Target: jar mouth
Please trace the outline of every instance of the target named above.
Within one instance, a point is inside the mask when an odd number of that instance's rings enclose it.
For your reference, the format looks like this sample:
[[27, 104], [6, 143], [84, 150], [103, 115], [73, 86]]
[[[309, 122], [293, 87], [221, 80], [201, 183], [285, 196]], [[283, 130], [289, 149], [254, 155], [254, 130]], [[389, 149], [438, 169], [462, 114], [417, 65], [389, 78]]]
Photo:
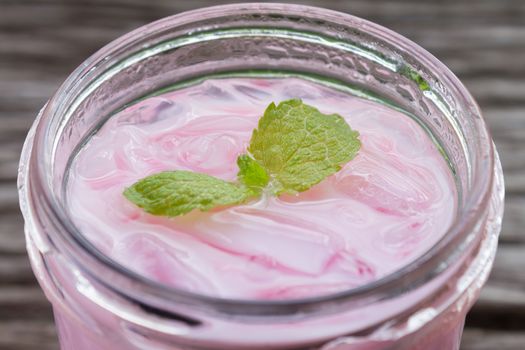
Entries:
[[[252, 3], [216, 6], [183, 13], [154, 22], [129, 33], [109, 44], [93, 55], [74, 71], [42, 110], [29, 160], [30, 173], [29, 178], [32, 200], [38, 199], [39, 214], [49, 216], [47, 224], [57, 236], [51, 238], [53, 244], [65, 247], [72, 259], [77, 262], [81, 269], [100, 283], [128, 299], [161, 308], [166, 302], [195, 305], [204, 309], [232, 315], [255, 315], [282, 316], [321, 310], [330, 305], [336, 306], [344, 304], [350, 307], [364, 306], [378, 301], [392, 298], [432, 280], [460, 257], [462, 253], [481, 238], [472, 235], [482, 213], [487, 209], [493, 180], [494, 154], [491, 138], [475, 101], [455, 75], [431, 54], [404, 37], [378, 25], [347, 14], [309, 6], [284, 4]], [[424, 254], [415, 259], [412, 263], [370, 283], [341, 292], [299, 299], [273, 300], [256, 300], [230, 299], [197, 294], [153, 281], [127, 268], [104, 254], [83, 236], [73, 223], [57, 195], [52, 183], [47, 177], [53, 173], [52, 166], [56, 144], [49, 146], [51, 119], [60, 117], [58, 107], [66, 101], [65, 97], [78, 93], [78, 82], [88, 78], [88, 74], [119, 50], [138, 40], [143, 40], [157, 32], [182, 24], [189, 24], [198, 19], [229, 15], [271, 14], [297, 17], [306, 16], [355, 28], [395, 45], [398, 50], [409, 54], [423, 67], [434, 72], [439, 72], [439, 83], [446, 87], [449, 93], [468, 107], [472, 127], [476, 128], [481, 146], [477, 160], [467, 164], [469, 174], [468, 191], [464, 191], [464, 200], [455, 220], [440, 240]]]

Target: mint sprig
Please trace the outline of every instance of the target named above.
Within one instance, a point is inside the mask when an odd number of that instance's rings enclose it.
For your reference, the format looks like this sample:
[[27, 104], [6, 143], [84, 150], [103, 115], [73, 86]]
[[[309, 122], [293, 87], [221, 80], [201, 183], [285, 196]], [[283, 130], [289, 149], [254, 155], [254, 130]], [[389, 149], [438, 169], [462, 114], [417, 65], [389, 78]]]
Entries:
[[265, 189], [275, 196], [284, 193], [296, 193], [304, 191], [340, 170], [342, 166], [355, 157], [361, 145], [358, 132], [351, 129], [344, 119], [336, 114], [324, 114], [296, 98], [276, 105], [272, 102], [266, 109], [251, 137], [248, 153], [240, 155], [237, 160], [239, 168], [237, 183], [229, 182], [204, 174], [187, 171], [167, 171], [149, 176], [138, 181], [124, 191], [124, 197], [151, 214], [172, 217], [185, 214], [195, 209], [206, 211], [215, 207], [244, 203], [251, 198], [260, 196]]
[[173, 217], [185, 214], [195, 209], [206, 211], [217, 206], [231, 205], [244, 202], [251, 194], [248, 188], [204, 174], [187, 171], [167, 171], [152, 175], [140, 180], [124, 191], [124, 196], [147, 212], [154, 215]]
[[268, 106], [263, 116], [259, 121], [258, 128], [253, 132], [248, 150], [254, 158], [267, 172], [274, 181], [273, 191], [276, 195], [283, 193], [295, 193], [304, 191], [340, 170], [343, 165], [355, 157], [360, 147], [357, 131], [353, 131], [343, 118], [336, 114], [324, 114], [315, 108], [305, 104], [300, 99], [293, 99], [281, 103], [277, 106], [273, 103]]

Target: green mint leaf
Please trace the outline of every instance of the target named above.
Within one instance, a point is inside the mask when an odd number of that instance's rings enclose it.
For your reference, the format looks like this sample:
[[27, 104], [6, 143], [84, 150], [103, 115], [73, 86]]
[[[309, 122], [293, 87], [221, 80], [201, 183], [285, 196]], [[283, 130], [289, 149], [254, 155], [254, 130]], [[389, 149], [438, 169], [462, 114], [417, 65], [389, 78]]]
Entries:
[[243, 203], [251, 197], [260, 196], [264, 188], [268, 188], [271, 194], [294, 193], [304, 191], [336, 172], [346, 163], [355, 157], [361, 145], [358, 132], [351, 129], [342, 117], [336, 114], [325, 114], [297, 99], [282, 102], [277, 106], [273, 103], [268, 106], [252, 135], [247, 154], [240, 155], [237, 160], [239, 171], [237, 175], [239, 184], [229, 182], [204, 174], [187, 171], [167, 171], [152, 175], [140, 180], [124, 191], [124, 197], [151, 214], [172, 217], [185, 214], [195, 209], [203, 211], [216, 207]]
[[239, 171], [237, 175], [240, 182], [242, 183], [250, 189], [256, 194], [260, 194], [269, 182], [269, 177], [265, 169], [256, 161], [248, 155], [242, 154], [237, 159], [237, 164], [239, 168]]
[[204, 174], [187, 171], [166, 171], [143, 178], [124, 191], [124, 196], [129, 200], [149, 213], [155, 215], [173, 217], [185, 214], [195, 209], [206, 211], [217, 206], [229, 205], [242, 203], [253, 194], [247, 187], [241, 186]]
[[341, 169], [342, 165], [354, 158], [360, 147], [359, 135], [357, 131], [352, 130], [343, 118], [336, 114], [324, 114], [315, 108], [305, 104], [299, 98], [282, 102], [277, 106], [273, 103], [268, 106], [252, 135], [248, 150], [253, 157], [266, 171], [272, 180], [272, 190], [274, 194], [289, 193], [295, 193], [304, 191]]

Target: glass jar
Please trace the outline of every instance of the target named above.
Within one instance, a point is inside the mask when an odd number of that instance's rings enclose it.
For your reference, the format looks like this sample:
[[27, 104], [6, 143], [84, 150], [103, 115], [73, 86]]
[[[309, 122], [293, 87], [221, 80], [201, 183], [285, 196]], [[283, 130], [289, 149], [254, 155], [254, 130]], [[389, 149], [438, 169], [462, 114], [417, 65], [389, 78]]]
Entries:
[[[28, 251], [35, 274], [53, 306], [62, 350], [112, 349], [295, 349], [366, 350], [402, 349], [419, 350], [458, 350], [465, 316], [486, 280], [494, 258], [502, 219], [504, 189], [500, 162], [478, 107], [465, 88], [445, 66], [423, 49], [399, 35], [377, 25], [349, 15], [319, 8], [280, 4], [237, 4], [209, 8], [183, 13], [142, 27], [114, 41], [90, 57], [72, 74], [43, 108], [29, 133], [22, 154], [19, 173], [20, 204], [24, 215]], [[148, 95], [198, 79], [219, 76], [297, 76], [348, 89], [358, 96], [381, 100], [412, 115], [432, 136], [455, 175], [459, 195], [457, 214], [451, 227], [438, 243], [408, 266], [369, 284], [336, 294], [298, 300], [272, 301], [232, 300], [199, 295], [158, 284], [129, 270], [102, 253], [79, 232], [68, 216], [64, 198], [64, 181], [71, 157], [89, 136], [116, 111]]]

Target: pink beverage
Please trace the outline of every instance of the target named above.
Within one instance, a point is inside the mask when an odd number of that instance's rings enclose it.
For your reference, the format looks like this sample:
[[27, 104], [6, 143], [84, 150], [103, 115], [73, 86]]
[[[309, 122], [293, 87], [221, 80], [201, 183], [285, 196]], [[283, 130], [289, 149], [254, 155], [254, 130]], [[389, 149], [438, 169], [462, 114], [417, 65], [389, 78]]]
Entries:
[[[86, 144], [72, 163], [67, 190], [71, 216], [82, 232], [103, 252], [125, 266], [160, 283], [201, 294], [236, 299], [293, 299], [323, 295], [357, 287], [385, 276], [408, 264], [435, 244], [446, 231], [453, 219], [456, 208], [456, 191], [453, 177], [443, 157], [424, 130], [411, 118], [388, 107], [304, 80], [286, 79], [216, 79], [139, 102], [113, 116]], [[124, 189], [145, 176], [168, 170], [186, 170], [203, 173], [234, 182], [238, 171], [236, 158], [246, 151], [251, 135], [268, 104], [298, 97], [326, 114], [337, 113], [344, 117], [350, 126], [359, 132], [362, 145], [357, 157], [332, 176], [304, 193], [275, 197], [266, 195], [242, 205], [219, 209], [204, 213], [197, 210], [178, 218], [157, 217], [146, 213], [122, 196]]]
[[[114, 41], [83, 63], [42, 109], [26, 140], [20, 163], [19, 188], [29, 256], [36, 276], [53, 307], [62, 350], [458, 350], [465, 316], [487, 278], [494, 258], [503, 209], [503, 180], [498, 156], [476, 103], [455, 76], [430, 54], [406, 39], [386, 29], [352, 16], [318, 8], [280, 4], [238, 4], [191, 11], [155, 22]], [[123, 190], [145, 177], [164, 171], [191, 171], [234, 182], [237, 178], [237, 157], [247, 151], [251, 136], [267, 106], [297, 97], [326, 114], [338, 113], [359, 135], [361, 147], [355, 159], [305, 192], [273, 196], [271, 188], [241, 204], [217, 207], [205, 212], [197, 210], [172, 218], [150, 215], [124, 197]]]

